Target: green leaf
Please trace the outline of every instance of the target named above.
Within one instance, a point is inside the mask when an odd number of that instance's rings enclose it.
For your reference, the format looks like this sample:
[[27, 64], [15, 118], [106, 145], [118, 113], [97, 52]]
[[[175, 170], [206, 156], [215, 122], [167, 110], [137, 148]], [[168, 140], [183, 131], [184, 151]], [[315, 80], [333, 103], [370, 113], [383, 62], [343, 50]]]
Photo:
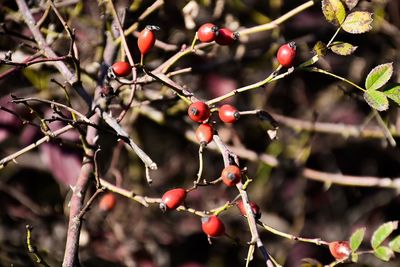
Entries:
[[400, 253], [400, 235], [399, 235], [393, 239], [393, 240], [389, 242], [389, 247], [394, 251], [398, 253]]
[[322, 0], [322, 11], [327, 21], [331, 23], [336, 26], [338, 26], [342, 24], [345, 19], [346, 15], [346, 12], [344, 6], [340, 0]]
[[361, 244], [363, 240], [366, 229], [367, 228], [363, 227], [356, 230], [351, 236], [349, 240], [350, 244], [350, 247], [353, 252], [357, 250]]
[[394, 252], [388, 247], [384, 246], [382, 246], [375, 249], [374, 248], [374, 253], [376, 257], [384, 261], [388, 261], [394, 256]]
[[364, 92], [364, 98], [369, 105], [373, 108], [379, 111], [383, 111], [387, 109], [388, 109], [389, 105], [388, 99], [387, 98], [383, 92], [373, 90], [369, 90]]
[[314, 53], [320, 57], [322, 57], [326, 55], [327, 48], [326, 44], [320, 41], [319, 41], [314, 45], [313, 49]]
[[371, 239], [371, 245], [373, 249], [377, 249], [382, 243], [398, 226], [398, 221], [391, 221], [386, 223], [385, 223], [378, 227], [374, 232]]
[[364, 33], [369, 31], [373, 28], [372, 27], [371, 25], [373, 20], [372, 17], [372, 13], [367, 12], [363, 11], [356, 11], [349, 14], [344, 21], [342, 25], [342, 29], [349, 33], [356, 34]]
[[392, 87], [390, 85], [389, 89], [385, 90], [384, 93], [386, 96], [394, 101], [398, 104], [400, 105], [400, 85], [397, 84]]
[[344, 42], [338, 41], [337, 42], [333, 42], [330, 46], [331, 51], [335, 53], [336, 54], [344, 56], [351, 55], [357, 48], [357, 46], [353, 46], [352, 44]]
[[346, 0], [344, 1], [349, 10], [353, 9], [357, 4], [358, 4], [359, 0]]
[[365, 83], [365, 86], [367, 90], [375, 90], [381, 87], [387, 83], [391, 77], [393, 73], [393, 63], [391, 62], [379, 65], [372, 69], [367, 76]]

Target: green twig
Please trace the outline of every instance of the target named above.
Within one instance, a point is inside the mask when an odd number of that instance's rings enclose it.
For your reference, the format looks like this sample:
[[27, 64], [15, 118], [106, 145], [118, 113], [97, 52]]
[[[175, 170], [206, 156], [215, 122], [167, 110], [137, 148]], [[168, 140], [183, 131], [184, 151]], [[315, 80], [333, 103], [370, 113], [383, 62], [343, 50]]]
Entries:
[[345, 82], [349, 84], [358, 89], [359, 89], [364, 92], [367, 90], [363, 88], [358, 85], [347, 79], [337, 75], [325, 70], [317, 68], [318, 67], [310, 67], [308, 68], [303, 68], [303, 70], [311, 72], [321, 73], [335, 78]]
[[26, 235], [26, 241], [29, 253], [31, 253], [35, 259], [36, 263], [40, 264], [46, 267], [50, 267], [50, 266], [39, 254], [36, 247], [33, 244], [32, 246], [31, 237], [31, 232], [33, 228], [32, 226], [28, 225], [26, 225], [27, 234]]
[[280, 64], [275, 71], [274, 71], [267, 77], [263, 80], [256, 83], [239, 88], [230, 92], [226, 94], [207, 101], [206, 105], [211, 105], [219, 102], [235, 95], [244, 92], [251, 90], [256, 89], [265, 85], [274, 80], [276, 80], [273, 78], [277, 77], [278, 72], [282, 67]]

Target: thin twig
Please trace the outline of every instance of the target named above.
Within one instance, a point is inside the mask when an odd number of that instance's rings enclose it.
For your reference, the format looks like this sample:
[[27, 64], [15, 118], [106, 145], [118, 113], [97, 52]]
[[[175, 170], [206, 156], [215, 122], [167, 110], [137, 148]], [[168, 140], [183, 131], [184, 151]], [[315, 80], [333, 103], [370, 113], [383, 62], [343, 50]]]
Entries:
[[313, 6], [315, 1], [314, 0], [310, 0], [288, 12], [276, 19], [268, 23], [239, 31], [239, 36], [243, 36], [255, 33], [274, 29], [287, 20], [307, 9]]
[[308, 243], [312, 243], [318, 245], [328, 245], [328, 242], [323, 240], [320, 239], [322, 238], [306, 238], [293, 235], [280, 231], [270, 226], [263, 222], [258, 220], [257, 223], [263, 227], [266, 230], [276, 235], [295, 241], [299, 241]]
[[[271, 259], [269, 254], [262, 243], [258, 233], [255, 219], [253, 215], [252, 209], [249, 203], [247, 192], [243, 189], [243, 185], [240, 181], [236, 186], [239, 192], [245, 208], [249, 227], [251, 234], [251, 239], [250, 244], [256, 244], [258, 248], [263, 255], [266, 266], [278, 266]], [[218, 148], [222, 154], [225, 166], [229, 165], [231, 153], [232, 153], [222, 141], [214, 135], [214, 140], [217, 144]]]
[[[25, 1], [26, 0], [16, 0], [21, 16], [22, 15], [25, 22], [29, 28], [37, 44], [39, 44], [48, 58], [55, 58], [59, 57], [56, 54], [47, 43], [40, 30], [37, 26], [34, 18]], [[85, 89], [79, 81], [77, 76], [72, 72], [69, 69], [63, 61], [55, 61], [55, 65], [56, 67], [73, 87], [77, 92], [85, 101], [90, 108], [92, 105], [92, 99]]]
[[89, 210], [96, 199], [100, 194], [104, 192], [105, 189], [100, 187], [95, 192], [90, 198], [85, 205], [81, 210], [78, 216], [77, 217], [78, 220], [81, 220], [83, 217]]
[[[369, 127], [367, 128], [363, 125], [353, 125], [336, 123], [320, 122], [315, 122], [298, 119], [289, 117], [275, 113], [271, 113], [273, 116], [279, 123], [291, 128], [294, 129], [305, 131], [317, 132], [327, 134], [334, 134], [341, 135], [345, 137], [373, 138], [384, 138], [386, 137], [382, 130], [377, 127]], [[393, 131], [389, 132], [394, 136], [398, 137], [400, 134], [400, 132]]]
[[32, 226], [28, 225], [26, 225], [27, 234], [26, 235], [26, 241], [28, 249], [28, 250], [34, 257], [37, 263], [46, 267], [50, 267], [50, 265], [42, 258], [38, 252], [36, 247], [33, 244], [32, 246], [31, 237], [31, 232], [33, 228]]
[[74, 128], [72, 125], [68, 125], [53, 132], [52, 131], [52, 136], [47, 135], [41, 138], [35, 142], [16, 152], [0, 160], [0, 170], [6, 166], [10, 161], [14, 161], [20, 156], [35, 148], [44, 143], [50, 141], [52, 137], [53, 138], [58, 136]]

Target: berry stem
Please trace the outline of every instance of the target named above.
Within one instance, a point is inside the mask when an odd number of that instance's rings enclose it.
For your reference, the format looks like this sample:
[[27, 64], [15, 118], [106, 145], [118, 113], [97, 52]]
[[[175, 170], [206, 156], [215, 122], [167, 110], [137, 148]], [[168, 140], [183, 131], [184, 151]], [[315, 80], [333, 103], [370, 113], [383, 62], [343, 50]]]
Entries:
[[239, 88], [228, 93], [224, 95], [217, 97], [206, 102], [207, 105], [211, 105], [226, 99], [240, 93], [254, 89], [256, 89], [267, 84], [276, 79], [275, 79], [277, 75], [276, 74], [282, 67], [283, 66], [279, 65], [276, 70], [271, 73], [268, 77], [263, 80], [256, 83]]
[[329, 47], [336, 37], [339, 32], [340, 32], [341, 28], [342, 27], [338, 27], [334, 34], [328, 42], [326, 46]]
[[325, 70], [317, 68], [318, 67], [310, 67], [308, 68], [303, 68], [303, 70], [311, 72], [321, 73], [335, 78], [345, 82], [349, 84], [358, 89], [359, 89], [364, 92], [367, 90], [361, 87], [349, 80], [338, 75], [337, 75]]
[[144, 59], [144, 55], [142, 54], [141, 53], [140, 61], [140, 65], [144, 66], [143, 65]]
[[200, 144], [198, 153], [199, 159], [199, 169], [197, 174], [197, 178], [195, 182], [195, 186], [196, 185], [200, 182], [203, 170], [203, 151], [204, 147], [205, 146], [201, 145]]
[[192, 51], [195, 50], [195, 45], [198, 39], [198, 33], [196, 32], [192, 42], [191, 47], [190, 47]]
[[221, 213], [226, 210], [233, 205], [232, 204], [232, 203], [228, 201], [229, 202], [227, 202], [222, 206], [216, 209], [211, 210], [210, 213], [211, 211], [214, 215], [218, 216]]

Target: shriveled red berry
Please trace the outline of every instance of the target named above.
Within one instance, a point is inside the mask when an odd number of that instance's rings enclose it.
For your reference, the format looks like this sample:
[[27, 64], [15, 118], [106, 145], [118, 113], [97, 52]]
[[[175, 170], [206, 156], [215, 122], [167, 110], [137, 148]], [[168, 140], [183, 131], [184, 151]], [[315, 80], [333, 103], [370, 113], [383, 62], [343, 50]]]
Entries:
[[239, 35], [238, 32], [233, 32], [230, 30], [226, 28], [220, 28], [215, 39], [216, 43], [220, 45], [226, 46], [231, 45], [234, 41], [238, 39]]
[[191, 104], [188, 109], [188, 114], [191, 119], [196, 122], [203, 122], [209, 118], [210, 116], [210, 109], [209, 109], [208, 105], [201, 101], [198, 101]]
[[277, 55], [277, 59], [280, 64], [284, 67], [290, 68], [289, 67], [293, 66], [294, 61], [296, 54], [296, 46], [294, 42], [290, 42], [290, 43], [282, 45], [278, 50]]
[[127, 76], [131, 73], [132, 69], [130, 64], [128, 62], [120, 61], [122, 62], [117, 62], [112, 65], [112, 69], [114, 74], [118, 77], [123, 77]]
[[329, 245], [329, 249], [333, 257], [337, 260], [343, 260], [349, 257], [351, 253], [351, 249], [348, 241], [334, 241], [327, 244]]
[[223, 235], [225, 233], [225, 229], [224, 225], [220, 219], [217, 216], [213, 215], [212, 216], [204, 217], [201, 218], [203, 232], [207, 234], [207, 236], [211, 237], [215, 237]]
[[198, 39], [202, 42], [206, 42], [206, 43], [214, 41], [216, 37], [216, 35], [218, 31], [218, 27], [211, 23], [205, 23], [207, 24], [203, 24], [198, 30], [197, 33]]
[[224, 105], [219, 108], [218, 114], [221, 121], [222, 121], [226, 123], [233, 123], [237, 121], [240, 117], [240, 114], [238, 110], [234, 106], [227, 104]]
[[109, 211], [113, 209], [115, 207], [116, 203], [116, 196], [112, 193], [107, 193], [103, 195], [100, 200], [99, 205], [100, 210], [105, 211]]
[[185, 189], [181, 188], [178, 188], [166, 191], [162, 197], [162, 202], [160, 203], [160, 207], [164, 212], [168, 209], [175, 209], [181, 205], [185, 199], [187, 193]]
[[240, 181], [242, 176], [240, 168], [235, 165], [228, 165], [228, 166], [224, 168], [221, 175], [222, 179], [222, 180], [226, 185], [230, 187], [235, 185], [236, 184]]
[[213, 128], [210, 124], [206, 123], [199, 125], [196, 131], [196, 137], [198, 141], [201, 145], [205, 145], [209, 143], [213, 140]]
[[[256, 219], [260, 219], [261, 217], [261, 212], [259, 207], [255, 202], [249, 201], [250, 206], [252, 211], [255, 218]], [[241, 199], [239, 200], [238, 200], [236, 204], [241, 214], [246, 217], [246, 210], [244, 206], [243, 200]]]
[[139, 35], [137, 43], [140, 51], [142, 55], [144, 55], [148, 53], [154, 45], [156, 40], [154, 31], [159, 29], [159, 27], [155, 26], [146, 26], [146, 28], [141, 31]]

